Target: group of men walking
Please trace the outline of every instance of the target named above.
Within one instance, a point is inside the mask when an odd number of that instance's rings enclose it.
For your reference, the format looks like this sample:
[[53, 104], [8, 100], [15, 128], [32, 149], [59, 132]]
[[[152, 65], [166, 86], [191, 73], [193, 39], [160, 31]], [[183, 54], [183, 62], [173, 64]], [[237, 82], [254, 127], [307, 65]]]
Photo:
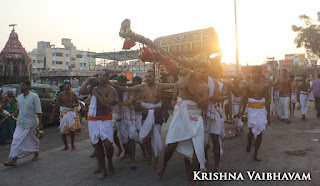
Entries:
[[[191, 176], [192, 170], [207, 171], [208, 149], [213, 148], [215, 172], [220, 172], [220, 156], [223, 152], [221, 144], [224, 134], [223, 108], [228, 108], [232, 113], [234, 121], [236, 135], [243, 130], [243, 118], [247, 112], [247, 123], [249, 130], [246, 150], [250, 153], [253, 139], [255, 139], [255, 149], [253, 157], [256, 161], [262, 161], [258, 156], [258, 152], [262, 139], [262, 134], [270, 120], [270, 111], [274, 111], [279, 118], [289, 123], [290, 103], [301, 103], [302, 118], [305, 119], [308, 105], [308, 95], [311, 89], [304, 76], [299, 84], [288, 77], [287, 71], [283, 70], [282, 76], [272, 83], [273, 91], [270, 91], [269, 84], [263, 81], [261, 68], [254, 68], [252, 80], [242, 82], [238, 77], [234, 78], [232, 86], [226, 86], [216, 77], [207, 63], [185, 63], [180, 66], [179, 79], [176, 83], [156, 83], [154, 71], [147, 71], [144, 85], [141, 78], [135, 77], [133, 82], [134, 86], [128, 87], [126, 76], [119, 76], [116, 84], [110, 83], [108, 71], [101, 71], [98, 77], [90, 77], [81, 86], [79, 93], [85, 95], [90, 93], [90, 103], [88, 109], [88, 126], [90, 138], [95, 150], [93, 150], [98, 162], [98, 168], [93, 172], [100, 173], [99, 179], [104, 179], [107, 175], [105, 156], [107, 156], [108, 168], [111, 173], [116, 172], [112, 162], [114, 151], [113, 142], [119, 148], [116, 156], [120, 156], [123, 150], [128, 159], [131, 168], [135, 168], [135, 153], [136, 149], [135, 132], [137, 132], [142, 153], [148, 164], [152, 164], [152, 158], [159, 177], [164, 174], [168, 162], [175, 151], [184, 156], [187, 175], [189, 180], [193, 183]], [[38, 124], [42, 129], [41, 114], [41, 107], [39, 97], [35, 94], [29, 91], [30, 82], [22, 82], [21, 87], [24, 93], [18, 96], [18, 108], [19, 116], [8, 162], [3, 164], [7, 166], [15, 166], [17, 159], [34, 152], [35, 156], [33, 160], [39, 159], [39, 142], [35, 135]], [[65, 146], [63, 150], [69, 149], [66, 134], [70, 132], [72, 149], [75, 149], [74, 142], [74, 132], [78, 127], [75, 107], [79, 105], [77, 95], [70, 91], [71, 83], [65, 83], [64, 91], [59, 94], [51, 117], [52, 121], [55, 111], [60, 105], [60, 130]], [[163, 146], [161, 138], [163, 119], [161, 97], [164, 91], [170, 89], [174, 90], [172, 103], [174, 111], [166, 138], [163, 162], [159, 165], [159, 159]], [[320, 82], [315, 81], [313, 87], [319, 92]], [[316, 96], [318, 110], [320, 100]]]

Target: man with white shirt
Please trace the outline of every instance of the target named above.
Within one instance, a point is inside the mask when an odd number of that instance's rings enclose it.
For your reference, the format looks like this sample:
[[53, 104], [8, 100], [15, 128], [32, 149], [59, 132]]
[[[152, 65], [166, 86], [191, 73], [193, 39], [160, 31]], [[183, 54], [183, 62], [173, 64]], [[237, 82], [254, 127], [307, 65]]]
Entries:
[[6, 166], [16, 166], [17, 162], [17, 159], [23, 158], [31, 153], [35, 153], [34, 157], [31, 161], [37, 161], [39, 158], [39, 140], [36, 136], [36, 128], [43, 128], [42, 121], [42, 112], [40, 100], [38, 95], [30, 91], [31, 85], [30, 81], [21, 81], [21, 89], [23, 93], [17, 97], [18, 107], [17, 111], [13, 114], [15, 115], [19, 114], [17, 124], [17, 126], [13, 135], [13, 140], [11, 144], [11, 148], [9, 157], [10, 161], [3, 163]]

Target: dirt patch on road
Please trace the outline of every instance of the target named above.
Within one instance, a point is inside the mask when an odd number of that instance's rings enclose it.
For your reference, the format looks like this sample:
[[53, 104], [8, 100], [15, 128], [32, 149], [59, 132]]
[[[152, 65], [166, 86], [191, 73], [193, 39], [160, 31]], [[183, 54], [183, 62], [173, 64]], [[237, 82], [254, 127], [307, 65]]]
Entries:
[[311, 148], [307, 148], [303, 150], [297, 150], [285, 151], [285, 155], [286, 154], [290, 156], [294, 156], [301, 157], [306, 156], [307, 152], [313, 151], [313, 149]]

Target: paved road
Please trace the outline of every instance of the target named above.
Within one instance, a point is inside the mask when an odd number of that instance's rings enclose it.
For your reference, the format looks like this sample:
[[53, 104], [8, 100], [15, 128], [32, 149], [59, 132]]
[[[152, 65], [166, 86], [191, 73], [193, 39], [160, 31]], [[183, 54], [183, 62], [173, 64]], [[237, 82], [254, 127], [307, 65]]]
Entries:
[[[42, 153], [52, 149], [54, 149], [62, 146], [63, 144], [59, 130], [58, 126], [49, 126], [42, 129], [45, 133], [45, 138], [41, 139], [40, 142], [40, 152]], [[81, 125], [82, 126], [81, 133], [75, 133], [77, 134], [75, 137], [75, 142], [78, 142], [89, 139], [89, 136], [87, 126], [87, 121], [83, 118]], [[10, 144], [0, 144], [0, 161], [2, 161], [6, 160], [9, 154], [10, 150]], [[70, 143], [70, 137], [67, 138], [69, 145]]]
[[[315, 117], [315, 112], [310, 104], [307, 122], [302, 121], [299, 113], [297, 112], [295, 117], [292, 117], [292, 124], [287, 124], [272, 117], [272, 125], [268, 126], [263, 134], [263, 141], [259, 152], [262, 162], [257, 162], [252, 159], [253, 152], [249, 153], [245, 152], [247, 128], [237, 137], [224, 140], [223, 144], [224, 152], [221, 158], [221, 162], [220, 167], [222, 171], [243, 173], [245, 181], [207, 182], [208, 185], [218, 184], [219, 185], [290, 185], [320, 185], [320, 119]], [[83, 122], [84, 129], [82, 133], [76, 136], [78, 142], [76, 143], [77, 149], [61, 152], [62, 143], [57, 128], [47, 128], [47, 139], [43, 139], [41, 143], [41, 159], [37, 162], [31, 162], [32, 157], [30, 156], [18, 161], [18, 166], [14, 168], [0, 166], [0, 185], [176, 185], [188, 185], [184, 168], [184, 162], [182, 157], [177, 154], [173, 156], [162, 179], [158, 179], [155, 171], [151, 166], [147, 166], [145, 162], [141, 160], [142, 156], [140, 150], [137, 145], [137, 150], [136, 159], [138, 167], [134, 170], [130, 169], [127, 162], [118, 158], [114, 158], [114, 163], [116, 170], [116, 174], [110, 175], [103, 181], [97, 180], [98, 176], [92, 173], [96, 166], [96, 160], [88, 157], [93, 149], [87, 135], [86, 122]], [[275, 172], [310, 172], [312, 177], [312, 182], [272, 182], [268, 181], [258, 182], [250, 181], [246, 175], [247, 170], [254, 170], [258, 172], [268, 171]], [[213, 156], [211, 152], [209, 155], [209, 171], [213, 170]], [[169, 124], [163, 124], [163, 135], [162, 140], [165, 141], [165, 137]], [[0, 144], [0, 150], [1, 154], [10, 152], [8, 148]], [[227, 134], [232, 134], [232, 125], [226, 123]], [[201, 181], [200, 185], [205, 184]]]

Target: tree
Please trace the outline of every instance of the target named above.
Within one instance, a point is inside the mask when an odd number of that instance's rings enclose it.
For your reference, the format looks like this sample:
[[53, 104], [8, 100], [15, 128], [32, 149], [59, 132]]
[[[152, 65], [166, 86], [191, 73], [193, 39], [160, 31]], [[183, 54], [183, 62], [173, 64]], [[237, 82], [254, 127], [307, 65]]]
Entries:
[[[298, 33], [298, 34], [294, 41], [296, 45], [297, 48], [304, 47], [306, 51], [309, 58], [313, 58], [312, 66], [314, 67], [314, 72], [316, 76], [317, 70], [317, 61], [320, 57], [320, 24], [317, 24], [309, 17], [305, 15], [301, 15], [299, 16], [300, 20], [304, 22], [304, 26], [300, 26], [292, 25], [292, 29], [293, 31]], [[320, 11], [316, 14], [318, 15], [318, 20], [316, 20], [320, 23]]]
[[[292, 29], [293, 31], [298, 33], [298, 34], [294, 41], [296, 45], [297, 48], [304, 47], [309, 57], [316, 59], [320, 59], [320, 24], [316, 24], [314, 22], [311, 18], [305, 15], [301, 15], [299, 16], [300, 20], [304, 22], [304, 26], [300, 26], [292, 25]], [[318, 12], [318, 22], [320, 23], [320, 12]]]
[[302, 69], [304, 68], [298, 65], [292, 65], [291, 68], [292, 72], [291, 70], [291, 74], [292, 74], [296, 77], [301, 77], [303, 75], [307, 75], [305, 76], [309, 77], [310, 73], [307, 69]]

